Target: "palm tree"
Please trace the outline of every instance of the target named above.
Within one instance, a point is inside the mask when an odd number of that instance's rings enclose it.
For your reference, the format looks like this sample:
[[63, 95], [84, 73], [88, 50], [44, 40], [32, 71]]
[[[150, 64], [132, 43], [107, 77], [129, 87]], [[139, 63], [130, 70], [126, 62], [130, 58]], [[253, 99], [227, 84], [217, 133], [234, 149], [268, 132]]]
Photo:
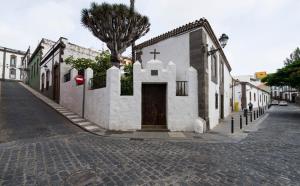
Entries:
[[[148, 17], [142, 15], [125, 5], [121, 4], [115, 4], [101, 3], [103, 4], [92, 3], [90, 9], [82, 9], [82, 15], [81, 20], [82, 24], [92, 32], [94, 36], [98, 38], [102, 41], [106, 43], [111, 52], [111, 61], [113, 65], [119, 67], [120, 59], [122, 53], [138, 39], [146, 34], [150, 29], [150, 25]], [[130, 5], [133, 7], [134, 2]]]

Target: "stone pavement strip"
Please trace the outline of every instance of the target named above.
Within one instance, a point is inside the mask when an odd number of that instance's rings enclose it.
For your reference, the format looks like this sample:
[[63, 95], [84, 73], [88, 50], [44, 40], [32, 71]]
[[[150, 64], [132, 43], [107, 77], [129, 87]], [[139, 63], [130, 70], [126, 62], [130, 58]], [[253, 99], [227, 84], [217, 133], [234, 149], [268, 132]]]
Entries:
[[106, 130], [97, 125], [89, 121], [75, 113], [70, 111], [52, 100], [43, 95], [37, 91], [33, 89], [27, 85], [21, 82], [19, 82], [22, 86], [38, 98], [44, 102], [48, 105], [66, 118], [74, 124], [87, 131], [97, 135], [104, 135]]

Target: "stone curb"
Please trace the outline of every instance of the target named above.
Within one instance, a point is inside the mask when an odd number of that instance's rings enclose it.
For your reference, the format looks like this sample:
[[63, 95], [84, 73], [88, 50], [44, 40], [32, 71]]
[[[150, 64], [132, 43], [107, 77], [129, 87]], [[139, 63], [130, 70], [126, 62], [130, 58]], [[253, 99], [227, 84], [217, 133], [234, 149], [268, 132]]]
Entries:
[[96, 135], [103, 136], [108, 136], [106, 135], [105, 134], [106, 130], [91, 122], [82, 117], [75, 113], [70, 111], [57, 103], [38, 92], [22, 82], [19, 82], [20, 86], [21, 85], [39, 99], [45, 103], [61, 115], [63, 116], [70, 121], [70, 122], [86, 131]]

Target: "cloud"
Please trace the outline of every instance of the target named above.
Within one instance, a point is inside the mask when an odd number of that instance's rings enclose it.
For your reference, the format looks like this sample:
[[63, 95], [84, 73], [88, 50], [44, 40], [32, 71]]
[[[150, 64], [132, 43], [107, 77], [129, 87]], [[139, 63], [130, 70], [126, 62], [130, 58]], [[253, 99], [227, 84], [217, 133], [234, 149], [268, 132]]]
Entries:
[[[138, 43], [155, 36], [202, 17], [206, 17], [211, 24], [217, 37], [223, 33], [229, 34], [230, 39], [228, 44], [224, 50], [230, 63], [233, 68], [233, 75], [244, 74], [251, 74], [259, 70], [273, 71], [281, 67], [286, 56], [294, 50], [300, 42], [299, 34], [300, 30], [300, 18], [299, 14], [300, 0], [228, 0], [224, 1], [216, 0], [188, 0], [184, 1], [178, 0], [136, 0], [136, 9], [150, 18], [151, 24], [151, 29], [149, 33], [138, 41]], [[29, 0], [11, 0], [1, 2], [1, 7], [6, 7], [0, 11], [0, 45], [25, 50], [30, 44], [33, 49], [42, 37], [56, 40], [61, 36], [67, 37], [72, 42], [87, 47], [100, 49], [104, 46], [101, 41], [95, 37], [85, 28], [80, 24], [80, 13], [82, 8], [88, 8], [91, 2], [87, 0]], [[110, 3], [120, 3], [129, 4], [129, 0], [106, 0]], [[96, 1], [100, 3], [103, 1]]]

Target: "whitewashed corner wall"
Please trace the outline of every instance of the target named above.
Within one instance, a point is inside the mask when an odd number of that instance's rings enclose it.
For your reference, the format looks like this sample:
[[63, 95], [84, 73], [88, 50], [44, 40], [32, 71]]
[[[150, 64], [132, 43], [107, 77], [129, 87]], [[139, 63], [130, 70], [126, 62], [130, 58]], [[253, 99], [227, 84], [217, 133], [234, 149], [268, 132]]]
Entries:
[[[197, 92], [197, 71], [191, 67], [186, 70], [184, 80], [188, 81], [188, 96], [176, 96], [176, 65], [170, 61], [164, 69], [163, 63], [157, 60], [152, 60], [146, 64], [146, 66], [143, 70], [140, 63], [136, 62], [133, 67], [134, 73], [134, 94], [131, 96], [121, 96], [120, 83], [121, 73], [119, 69], [115, 67], [110, 68], [107, 72], [106, 83], [107, 87], [98, 89], [90, 90], [88, 85], [89, 79], [93, 77], [93, 72], [90, 68], [85, 71], [85, 79], [86, 83], [85, 96], [85, 118], [95, 123], [104, 128], [112, 130], [139, 130], [142, 126], [142, 107], [141, 103], [142, 97], [142, 83], [162, 83], [167, 85], [167, 101], [166, 105], [167, 109], [167, 126], [170, 131], [194, 131], [195, 123], [198, 118], [198, 109], [197, 105], [198, 101]], [[74, 79], [77, 73], [76, 70], [72, 70], [71, 75], [72, 73], [71, 81], [63, 83], [61, 83], [61, 104], [71, 110], [79, 114], [82, 114], [82, 86], [76, 86]], [[151, 70], [158, 70], [158, 76], [151, 76]]]
[[81, 116], [82, 114], [83, 93], [83, 85], [77, 86], [75, 81], [74, 80], [74, 79], [78, 73], [76, 69], [72, 69], [71, 72], [71, 80], [67, 82], [63, 82], [63, 80], [60, 85], [60, 104], [66, 108], [72, 111]]
[[[109, 106], [109, 129], [114, 130], [137, 130], [141, 129], [142, 113], [141, 103], [142, 95], [141, 95], [143, 83], [162, 83], [167, 84], [167, 126], [170, 131], [193, 131], [195, 120], [198, 118], [197, 113], [197, 73], [195, 69], [191, 68], [187, 69], [186, 74], [186, 80], [189, 81], [189, 96], [176, 96], [176, 66], [173, 62], [168, 63], [167, 67], [163, 69], [163, 63], [157, 60], [151, 60], [146, 64], [144, 69], [141, 68], [141, 64], [137, 61], [134, 65], [134, 92], [133, 96], [120, 96], [120, 70], [114, 67], [108, 70], [108, 84], [107, 88], [109, 89], [108, 94], [110, 103]], [[151, 76], [151, 70], [158, 70], [158, 76]]]
[[88, 84], [89, 86], [89, 79], [93, 77], [93, 70], [88, 68], [85, 72], [86, 89], [85, 96], [85, 118], [95, 123], [104, 128], [108, 128], [109, 110], [108, 89], [107, 87], [106, 87], [99, 89], [90, 90]]

